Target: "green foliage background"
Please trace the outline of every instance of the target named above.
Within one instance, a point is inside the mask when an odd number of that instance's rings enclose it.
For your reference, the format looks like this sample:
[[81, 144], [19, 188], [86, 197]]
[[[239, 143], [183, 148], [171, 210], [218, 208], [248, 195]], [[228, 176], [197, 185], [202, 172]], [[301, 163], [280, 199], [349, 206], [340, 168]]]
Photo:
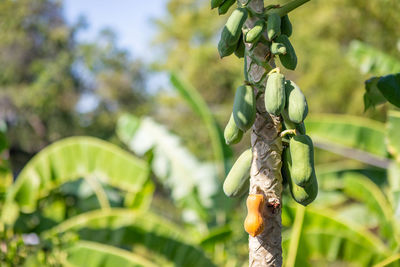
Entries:
[[[400, 7], [400, 3], [396, 0], [380, 1], [356, 1], [334, 0], [332, 1], [311, 1], [290, 15], [293, 26], [293, 34], [291, 38], [300, 63], [295, 71], [285, 71], [286, 75], [297, 83], [306, 94], [311, 114], [320, 113], [342, 113], [367, 116], [383, 121], [385, 117], [385, 107], [379, 107], [364, 114], [363, 97], [365, 81], [372, 73], [360, 73], [359, 65], [353, 65], [348, 56], [350, 41], [360, 40], [400, 61], [398, 46], [400, 35], [396, 25], [400, 25], [400, 18], [397, 14]], [[178, 69], [183, 77], [197, 88], [210, 106], [220, 124], [224, 125], [228, 120], [235, 89], [243, 80], [243, 61], [231, 56], [220, 60], [216, 48], [220, 31], [229, 15], [219, 16], [217, 10], [210, 10], [209, 1], [169, 0], [167, 7], [168, 12], [165, 18], [157, 19], [156, 22], [160, 30], [155, 42], [165, 53], [166, 57], [155, 62], [155, 66], [164, 70]], [[193, 136], [197, 144], [190, 145], [193, 151], [205, 158], [212, 156], [200, 148], [208, 141], [197, 131], [188, 132], [194, 127], [181, 127], [190, 124], [191, 112], [179, 113], [169, 121], [169, 125], [190, 141]], [[265, 1], [269, 4], [284, 3], [289, 1]], [[193, 120], [193, 126], [198, 122]]]
[[[128, 52], [116, 46], [116, 35], [111, 31], [106, 29], [98, 34], [98, 38], [91, 43], [77, 43], [75, 35], [86, 25], [84, 20], [79, 21], [74, 25], [68, 25], [63, 16], [62, 1], [31, 0], [11, 1], [7, 0], [0, 3], [0, 10], [2, 21], [0, 25], [0, 119], [5, 121], [10, 125], [8, 135], [13, 163], [18, 170], [36, 152], [51, 142], [70, 135], [89, 134], [108, 139], [113, 136], [115, 119], [121, 111], [128, 110], [140, 113], [146, 110], [145, 103], [148, 98], [145, 89], [145, 68], [139, 60], [131, 58]], [[88, 112], [83, 113], [77, 107], [78, 101], [83, 97], [91, 97], [96, 99], [96, 105]]]
[[[104, 29], [93, 42], [80, 43], [75, 36], [88, 23], [83, 20], [68, 26], [63, 16], [62, 2], [47, 0], [0, 1], [0, 214], [0, 263], [57, 266], [70, 262], [78, 265], [90, 258], [93, 265], [112, 266], [118, 263], [128, 266], [150, 266], [151, 262], [159, 266], [245, 266], [247, 262], [247, 236], [242, 229], [245, 212], [244, 199], [232, 200], [224, 196], [221, 189], [223, 172], [229, 169], [236, 155], [249, 146], [249, 136], [230, 149], [221, 142], [220, 132], [229, 118], [235, 88], [243, 82], [243, 61], [231, 56], [220, 60], [217, 50], [219, 33], [229, 15], [219, 16], [216, 10], [210, 10], [209, 0], [167, 0], [165, 17], [153, 19], [158, 31], [149, 49], [158, 49], [162, 56], [150, 65], [143, 64], [139, 56], [134, 57], [117, 45], [117, 38], [111, 29]], [[400, 2], [396, 0], [337, 0], [329, 1], [313, 0], [289, 15], [295, 29], [291, 38], [300, 62], [295, 72], [285, 71], [285, 75], [296, 82], [306, 94], [311, 112], [305, 124], [313, 139], [326, 145], [324, 149], [316, 149], [317, 172], [320, 183], [320, 193], [315, 203], [305, 209], [295, 205], [285, 193], [282, 222], [284, 257], [288, 266], [327, 266], [334, 263], [343, 266], [369, 266], [384, 260], [393, 261], [390, 266], [397, 266], [400, 259], [398, 217], [400, 195], [398, 157], [400, 149], [397, 138], [400, 114], [389, 103], [364, 112], [364, 81], [372, 75], [385, 75], [388, 70], [371, 60], [378, 55], [388, 61], [399, 62], [400, 24]], [[151, 94], [147, 86], [148, 77], [155, 72], [172, 72], [170, 84]], [[90, 147], [86, 138], [64, 140], [45, 150], [36, 159], [28, 160], [52, 142], [74, 135], [96, 136], [125, 148], [129, 153], [111, 144], [97, 140], [95, 149]], [[94, 98], [97, 104], [87, 111], [79, 110], [79, 101], [86, 97]], [[123, 171], [147, 172], [145, 179], [131, 180]], [[39, 239], [39, 245], [27, 247], [25, 234], [34, 233]], [[355, 40], [369, 51], [366, 58], [355, 50]], [[365, 164], [365, 151], [372, 165]], [[324, 115], [319, 113], [336, 113], [348, 115]], [[141, 162], [139, 167], [128, 162]], [[81, 161], [87, 163], [83, 172]], [[274, 4], [288, 1], [268, 1]], [[11, 187], [14, 177], [18, 182]], [[73, 145], [64, 147], [65, 142]]]

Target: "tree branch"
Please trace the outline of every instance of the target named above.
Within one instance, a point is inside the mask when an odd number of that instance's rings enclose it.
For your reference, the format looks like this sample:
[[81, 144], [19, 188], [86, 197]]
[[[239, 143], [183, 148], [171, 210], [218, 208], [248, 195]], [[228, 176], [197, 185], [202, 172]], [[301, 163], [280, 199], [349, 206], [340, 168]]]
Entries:
[[281, 7], [277, 8], [269, 9], [265, 14], [277, 13], [282, 17], [284, 16], [295, 9], [309, 1], [311, 0], [294, 0], [286, 4]]

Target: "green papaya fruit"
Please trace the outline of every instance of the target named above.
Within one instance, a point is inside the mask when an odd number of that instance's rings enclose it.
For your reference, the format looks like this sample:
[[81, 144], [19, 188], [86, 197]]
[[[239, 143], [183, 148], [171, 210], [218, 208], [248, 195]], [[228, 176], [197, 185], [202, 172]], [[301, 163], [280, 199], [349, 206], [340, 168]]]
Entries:
[[286, 107], [287, 111], [288, 119], [294, 123], [302, 123], [306, 117], [308, 113], [308, 105], [305, 97], [302, 91], [301, 90], [293, 81], [288, 80], [285, 82], [286, 100]]
[[252, 158], [252, 152], [251, 148], [246, 150], [241, 154], [232, 167], [227, 176], [224, 182], [223, 186], [223, 190], [225, 194], [229, 197], [236, 197], [240, 196], [240, 193], [243, 193], [243, 188], [246, 184], [250, 177], [250, 170]]
[[297, 64], [297, 57], [294, 49], [290, 42], [290, 41], [286, 35], [282, 34], [276, 38], [275, 41], [279, 43], [282, 43], [286, 48], [286, 54], [283, 54], [279, 55], [280, 60], [283, 66], [288, 69], [293, 70], [296, 68]]
[[246, 179], [245, 183], [242, 185], [238, 192], [233, 195], [233, 197], [240, 197], [244, 195], [246, 193], [248, 194], [249, 193], [250, 181], [250, 174], [248, 178], [249, 179]]
[[267, 22], [267, 33], [269, 40], [272, 40], [281, 35], [281, 19], [278, 13], [272, 13], [268, 15]]
[[219, 15], [221, 15], [226, 14], [229, 9], [236, 1], [237, 0], [226, 0], [219, 6], [218, 11]]
[[242, 85], [237, 88], [235, 95], [233, 107], [233, 115], [234, 121], [238, 128], [244, 132], [246, 132], [253, 124], [255, 119], [256, 109], [256, 102], [253, 88], [248, 85]]
[[245, 49], [245, 45], [243, 39], [243, 34], [239, 39], [235, 52], [234, 51], [235, 55], [239, 58], [243, 58], [244, 57]]
[[296, 124], [295, 125], [296, 131], [297, 129], [299, 133], [305, 135], [306, 133], [306, 129], [304, 123], [305, 122], [300, 122], [302, 123]]
[[287, 109], [287, 105], [284, 110], [283, 110], [281, 114], [283, 119], [283, 129], [285, 130], [294, 129], [298, 130], [299, 133], [304, 135], [305, 133], [306, 135], [306, 129], [304, 123], [305, 122], [298, 123], [300, 124], [294, 123], [288, 118]]
[[225, 0], [211, 0], [211, 9], [213, 9], [222, 5]]
[[285, 187], [287, 185], [290, 178], [291, 159], [290, 154], [289, 148], [284, 148], [282, 154], [282, 165], [281, 170], [283, 187]]
[[280, 73], [273, 73], [269, 75], [266, 85], [266, 88], [264, 93], [265, 101], [264, 101], [267, 112], [274, 115], [280, 115], [285, 106], [286, 97], [285, 96], [285, 76]]
[[236, 8], [228, 19], [221, 33], [220, 40], [218, 44], [218, 50], [221, 57], [227, 56], [231, 54], [236, 50], [238, 42], [242, 33], [242, 27], [247, 18], [247, 10], [244, 8]]
[[286, 15], [281, 18], [281, 33], [289, 37], [292, 35], [292, 25], [288, 16], [289, 15]]
[[304, 186], [308, 184], [311, 180], [314, 169], [314, 152], [313, 145], [312, 141], [310, 137], [306, 135], [295, 135], [290, 139], [289, 148], [292, 161], [291, 176], [292, 181], [296, 184], [300, 186]]
[[243, 131], [238, 128], [235, 123], [233, 117], [232, 113], [224, 131], [224, 135], [225, 141], [227, 145], [236, 144], [240, 142], [242, 138], [243, 134]]
[[299, 186], [290, 179], [289, 182], [289, 186], [291, 194], [294, 200], [300, 204], [304, 206], [306, 206], [312, 202], [314, 201], [317, 196], [318, 192], [318, 184], [315, 173], [313, 170], [311, 177], [310, 183], [304, 187]]
[[279, 43], [273, 42], [270, 47], [270, 50], [273, 55], [283, 55], [287, 53], [286, 51], [286, 47], [281, 43]]
[[253, 43], [257, 41], [261, 36], [264, 30], [265, 24], [264, 20], [258, 20], [255, 24], [253, 28], [249, 30], [246, 34], [246, 38], [245, 38], [247, 43]]
[[290, 190], [292, 196], [295, 201], [305, 206], [311, 203], [316, 197], [318, 193], [318, 183], [316, 178], [315, 171], [312, 172], [311, 178], [309, 183], [304, 187], [300, 186], [293, 182], [293, 179], [291, 178], [292, 166], [292, 160], [290, 150], [289, 148], [284, 148], [282, 156], [282, 170], [283, 186], [285, 186], [288, 182]]

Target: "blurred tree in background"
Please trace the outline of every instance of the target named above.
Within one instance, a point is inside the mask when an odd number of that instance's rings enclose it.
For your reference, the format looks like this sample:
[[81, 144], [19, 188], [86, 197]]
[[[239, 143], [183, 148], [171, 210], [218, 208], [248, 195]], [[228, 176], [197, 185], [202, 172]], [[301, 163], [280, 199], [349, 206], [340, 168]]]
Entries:
[[[349, 49], [349, 44], [354, 40], [359, 40], [385, 52], [390, 56], [400, 59], [399, 51], [396, 46], [399, 41], [400, 34], [395, 25], [399, 25], [400, 21], [398, 14], [400, 2], [395, 0], [383, 1], [374, 0], [366, 2], [360, 1], [335, 0], [333, 1], [311, 1], [307, 9], [301, 9], [293, 15], [293, 26], [300, 30], [294, 31], [294, 41], [299, 59], [303, 62], [296, 71], [298, 82], [305, 90], [309, 98], [311, 112], [362, 114], [364, 109], [362, 99], [364, 91], [364, 82], [369, 76], [360, 75], [359, 66], [352, 66], [347, 56]], [[384, 118], [384, 113], [371, 113], [366, 114], [373, 117]]]
[[[167, 15], [163, 18], [154, 20], [159, 30], [154, 42], [166, 56], [153, 64], [156, 69], [165, 71], [178, 70], [180, 75], [198, 89], [221, 125], [227, 121], [227, 113], [232, 103], [235, 89], [243, 80], [241, 63], [235, 57], [229, 57], [221, 61], [216, 48], [218, 33], [224, 22], [224, 17], [215, 16], [210, 10], [209, 1], [196, 1], [172, 0], [167, 3]], [[195, 125], [199, 125], [200, 121], [188, 108], [184, 112], [173, 112], [166, 117], [162, 113], [157, 116], [164, 122], [187, 140], [187, 144], [190, 149], [202, 158], [210, 160], [213, 152], [201, 148], [210, 143], [206, 132], [197, 130]], [[160, 97], [162, 102], [167, 104], [164, 108], [175, 110], [177, 106], [186, 106], [183, 102], [174, 96], [161, 94]], [[190, 125], [190, 127], [181, 127], [184, 125]], [[174, 105], [167, 105], [173, 101]], [[189, 141], [196, 140], [196, 142]]]
[[9, 126], [8, 136], [10, 143], [10, 151], [14, 165], [18, 169], [35, 153], [49, 143], [67, 136], [81, 134], [88, 134], [108, 139], [113, 135], [116, 116], [122, 111], [138, 112], [143, 111], [147, 96], [145, 88], [145, 71], [142, 63], [131, 58], [126, 51], [117, 47], [115, 34], [109, 30], [104, 30], [93, 43], [77, 43], [76, 33], [84, 26], [83, 21], [72, 26], [66, 23], [63, 15], [62, 2], [47, 0], [28, 0], [14, 1], [8, 0], [0, 2], [0, 89], [0, 120], [6, 121]]
[[[368, 77], [365, 73], [361, 76], [358, 66], [353, 66], [347, 55], [350, 43], [354, 40], [359, 40], [368, 44], [379, 50], [384, 51], [390, 56], [400, 59], [398, 47], [400, 33], [397, 28], [400, 23], [398, 13], [400, 2], [395, 0], [379, 1], [380, 0], [364, 1], [332, 0], [334, 1], [311, 1], [307, 7], [290, 14], [294, 28], [293, 41], [300, 64], [295, 72], [288, 72], [288, 78], [294, 80], [304, 90], [310, 105], [310, 113], [343, 113], [359, 115], [363, 114], [364, 108], [363, 104], [364, 82]], [[155, 63], [157, 67], [164, 70], [179, 69], [183, 77], [196, 87], [211, 107], [221, 126], [227, 122], [235, 89], [243, 79], [242, 62], [233, 55], [220, 60], [216, 46], [219, 36], [219, 32], [233, 8], [226, 15], [216, 16], [217, 10], [210, 10], [210, 0], [169, 0], [167, 6], [167, 15], [155, 21], [160, 31], [154, 42], [166, 53], [165, 59]], [[168, 121], [171, 128], [176, 129], [189, 141], [195, 136], [196, 145], [189, 145], [195, 153], [207, 158], [211, 157], [210, 151], [205, 151], [200, 149], [207, 141], [196, 128], [197, 121], [188, 119], [192, 117], [190, 113], [177, 113]], [[380, 107], [376, 110], [371, 110], [366, 113], [367, 116], [383, 121], [385, 117], [385, 107]], [[268, 4], [287, 3], [287, 0], [276, 1], [268, 1]]]
[[[152, 266], [247, 266], [247, 234], [242, 230], [245, 211], [244, 199], [232, 200], [223, 195], [221, 175], [217, 171], [217, 166], [232, 161], [230, 153], [219, 155], [213, 144], [220, 142], [217, 147], [224, 149], [215, 120], [222, 126], [228, 121], [235, 88], [243, 81], [242, 62], [233, 56], [220, 60], [216, 47], [220, 29], [229, 15], [218, 16], [210, 9], [209, 0], [168, 0], [166, 16], [155, 21], [159, 30], [154, 43], [164, 53], [152, 67], [157, 71], [176, 71], [174, 91], [162, 90], [153, 95], [147, 92], [147, 81], [150, 68], [117, 46], [117, 36], [109, 29], [102, 30], [94, 41], [82, 43], [75, 36], [86, 25], [83, 21], [71, 26], [63, 18], [62, 2], [51, 0], [5, 0], [0, 3], [0, 261], [12, 264], [38, 259], [37, 266], [68, 259], [80, 265], [89, 263], [93, 266], [114, 266], [128, 262]], [[360, 47], [385, 53], [385, 57], [399, 61], [400, 2], [396, 0], [348, 1], [343, 0], [323, 1], [314, 0], [295, 12], [291, 18], [295, 28], [293, 40], [300, 63], [296, 73], [287, 73], [306, 93], [312, 115], [306, 121], [307, 132], [320, 143], [343, 149], [330, 165], [334, 154], [317, 149], [317, 173], [320, 184], [317, 201], [305, 209], [295, 204], [285, 192], [283, 204], [283, 245], [288, 266], [368, 266], [394, 256], [398, 267], [399, 251], [400, 186], [398, 180], [400, 169], [394, 158], [399, 162], [400, 148], [397, 136], [400, 126], [400, 113], [395, 111], [385, 112], [389, 105], [382, 105], [367, 111], [366, 115], [386, 123], [354, 116], [313, 114], [324, 112], [360, 115], [363, 111], [364, 80], [372, 75], [389, 74], [371, 60], [359, 61], [353, 66], [349, 54], [354, 46], [353, 40], [359, 40]], [[55, 143], [28, 161], [37, 151], [58, 139], [77, 134], [95, 136], [125, 145], [128, 152], [106, 142], [85, 137], [75, 137]], [[366, 154], [373, 157], [371, 166], [359, 160]], [[10, 175], [9, 158], [15, 173], [25, 166], [19, 175]], [[245, 141], [233, 148], [239, 151], [250, 143]]]
[[[100, 32], [97, 39], [89, 43], [78, 43], [76, 35], [85, 23], [81, 22], [71, 26], [67, 24], [63, 16], [62, 2], [46, 0], [1, 1], [0, 6], [2, 21], [0, 25], [0, 88], [1, 118], [8, 123], [11, 152], [19, 157], [13, 157], [14, 164], [21, 166], [31, 155], [47, 144], [62, 137], [79, 134], [88, 134], [108, 139], [114, 136], [113, 128], [116, 116], [122, 111], [133, 112], [140, 115], [154, 110], [158, 119], [182, 136], [190, 149], [203, 159], [211, 160], [212, 151], [201, 149], [210, 142], [205, 131], [198, 131], [195, 126], [201, 123], [186, 105], [175, 96], [163, 91], [157, 95], [162, 107], [149, 107], [149, 96], [146, 90], [146, 66], [138, 60], [133, 59], [127, 52], [117, 46], [115, 34], [110, 30]], [[309, 100], [311, 113], [322, 112], [361, 114], [363, 110], [362, 100], [364, 75], [360, 75], [358, 67], [352, 65], [347, 56], [349, 45], [355, 39], [362, 41], [396, 58], [400, 58], [397, 49], [400, 34], [396, 29], [400, 19], [396, 14], [400, 3], [394, 0], [382, 1], [355, 1], [335, 0], [330, 2], [312, 1], [307, 9], [301, 9], [291, 17], [296, 29], [293, 37], [298, 58], [303, 62], [295, 73], [289, 73], [289, 78], [295, 80], [305, 91]], [[220, 60], [216, 47], [219, 31], [227, 16], [215, 16], [207, 0], [170, 0], [167, 4], [167, 16], [154, 20], [159, 30], [154, 43], [164, 53], [152, 66], [157, 70], [179, 70], [181, 76], [197, 88], [207, 102], [220, 125], [224, 125], [228, 119], [235, 88], [243, 81], [242, 64], [232, 56]], [[369, 117], [384, 120], [384, 107], [366, 112]]]

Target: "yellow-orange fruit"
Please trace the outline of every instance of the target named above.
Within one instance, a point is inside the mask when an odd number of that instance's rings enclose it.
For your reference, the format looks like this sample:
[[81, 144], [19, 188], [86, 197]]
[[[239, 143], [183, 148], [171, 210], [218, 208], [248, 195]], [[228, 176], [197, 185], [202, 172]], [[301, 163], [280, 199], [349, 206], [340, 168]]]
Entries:
[[264, 196], [261, 194], [250, 194], [247, 199], [246, 206], [247, 204], [248, 213], [244, 223], [244, 227], [247, 233], [248, 233], [253, 237], [257, 236], [258, 235], [262, 232], [264, 228], [264, 224], [263, 219], [261, 215], [262, 208], [264, 203]]

